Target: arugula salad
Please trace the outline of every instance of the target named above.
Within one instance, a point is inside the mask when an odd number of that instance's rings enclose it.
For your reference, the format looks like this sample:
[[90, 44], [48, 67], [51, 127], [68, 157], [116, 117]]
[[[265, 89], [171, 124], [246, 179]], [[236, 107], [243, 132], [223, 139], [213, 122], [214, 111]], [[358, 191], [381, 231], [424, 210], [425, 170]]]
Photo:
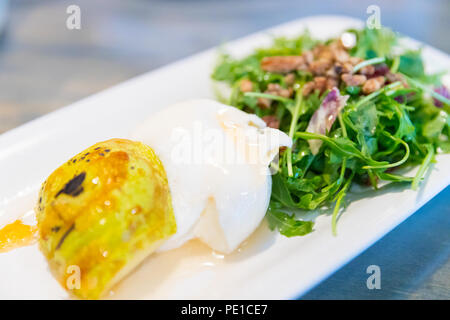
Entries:
[[[321, 41], [312, 38], [307, 31], [295, 38], [275, 38], [271, 47], [257, 49], [249, 56], [238, 60], [223, 52], [212, 76], [213, 80], [227, 83], [231, 88], [230, 97], [217, 94], [220, 100], [242, 110], [259, 115], [270, 127], [278, 128], [288, 134], [293, 140], [293, 147], [280, 151], [280, 160], [275, 169], [277, 173], [273, 176], [271, 200], [267, 216], [270, 227], [289, 237], [309, 234], [313, 229], [314, 222], [303, 218], [302, 212], [324, 208], [330, 208], [333, 235], [337, 233], [337, 221], [346, 203], [346, 197], [352, 185], [357, 184], [377, 189], [392, 183], [404, 183], [416, 190], [438, 153], [450, 152], [450, 99], [449, 91], [441, 82], [443, 73], [426, 75], [420, 49], [414, 50], [402, 47], [399, 36], [388, 28], [376, 29], [348, 30], [338, 38]], [[417, 173], [413, 176], [401, 174], [403, 168], [410, 168], [418, 166]]]

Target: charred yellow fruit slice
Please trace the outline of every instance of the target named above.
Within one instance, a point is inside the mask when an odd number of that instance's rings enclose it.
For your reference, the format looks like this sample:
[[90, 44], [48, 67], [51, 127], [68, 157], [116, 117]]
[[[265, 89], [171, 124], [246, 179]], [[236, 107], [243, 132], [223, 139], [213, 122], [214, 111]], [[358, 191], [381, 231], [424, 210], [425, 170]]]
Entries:
[[74, 157], [53, 172], [43, 184], [40, 193], [39, 202], [36, 209], [40, 240], [40, 248], [48, 260], [52, 272], [59, 282], [76, 296], [83, 299], [97, 299], [137, 265], [167, 238], [176, 232], [176, 223], [172, 207], [170, 192], [164, 167], [152, 149], [141, 143], [123, 139], [114, 139], [97, 143]]

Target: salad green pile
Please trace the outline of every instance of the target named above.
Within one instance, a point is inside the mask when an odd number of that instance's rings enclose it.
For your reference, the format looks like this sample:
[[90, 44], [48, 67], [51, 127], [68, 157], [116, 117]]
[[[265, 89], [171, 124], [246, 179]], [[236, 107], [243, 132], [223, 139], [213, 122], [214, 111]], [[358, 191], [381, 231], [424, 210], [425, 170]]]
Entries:
[[[334, 208], [332, 212], [332, 230], [336, 235], [336, 223], [351, 186], [356, 183], [378, 189], [381, 183], [406, 183], [416, 190], [438, 152], [450, 152], [450, 117], [450, 100], [433, 89], [443, 85], [440, 81], [442, 74], [427, 75], [424, 70], [424, 63], [421, 56], [421, 50], [399, 49], [398, 36], [388, 29], [347, 30], [356, 35], [356, 45], [348, 51], [351, 55], [365, 60], [355, 69], [370, 65], [384, 65], [393, 73], [401, 74], [405, 81], [393, 82], [365, 96], [360, 87], [341, 84], [338, 89], [342, 95], [349, 95], [347, 102], [329, 131], [325, 134], [306, 132], [309, 121], [327, 94], [317, 92], [304, 96], [301, 92], [303, 85], [312, 79], [312, 75], [304, 71], [295, 71], [294, 94], [289, 98], [264, 93], [269, 84], [275, 83], [286, 89], [287, 85], [283, 74], [264, 71], [261, 67], [261, 61], [264, 57], [301, 55], [305, 50], [310, 50], [320, 43], [327, 44], [333, 40], [321, 42], [314, 39], [307, 32], [294, 39], [276, 38], [271, 47], [258, 49], [252, 54], [242, 59], [236, 59], [223, 53], [212, 75], [214, 80], [228, 83], [233, 90], [225, 102], [247, 112], [260, 116], [275, 115], [279, 121], [279, 128], [290, 136], [294, 142], [293, 147], [282, 152], [273, 180], [272, 195], [267, 217], [270, 227], [289, 237], [309, 234], [313, 229], [313, 222], [302, 218], [301, 212], [327, 207]], [[323, 142], [318, 153], [313, 154], [308, 143], [310, 139], [318, 139]], [[240, 81], [248, 78], [253, 84], [252, 92], [241, 92]], [[417, 173], [413, 176], [401, 175], [397, 169], [418, 166]], [[270, 108], [259, 107], [258, 98], [271, 98], [273, 103]]]

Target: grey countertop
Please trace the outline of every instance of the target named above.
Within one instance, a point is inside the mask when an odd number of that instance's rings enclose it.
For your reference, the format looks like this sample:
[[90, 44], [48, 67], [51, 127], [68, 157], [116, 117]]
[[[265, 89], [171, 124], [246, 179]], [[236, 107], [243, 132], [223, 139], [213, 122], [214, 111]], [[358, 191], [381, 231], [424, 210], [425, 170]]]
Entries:
[[[148, 0], [12, 0], [8, 26], [0, 40], [0, 133], [132, 77], [189, 55], [233, 39], [297, 18], [319, 14], [340, 14], [367, 19], [366, 8], [373, 3], [381, 8], [381, 23], [402, 33], [432, 45], [446, 52], [450, 52], [448, 32], [450, 28], [450, 1], [387, 0], [379, 1], [304, 1], [234, 0], [224, 1], [190, 0]], [[422, 209], [362, 254], [301, 298], [309, 299], [450, 299], [450, 209], [449, 205], [450, 189], [449, 187]], [[382, 290], [368, 290], [366, 286], [366, 267], [372, 264], [380, 265], [382, 278]], [[66, 27], [66, 9], [71, 3], [81, 7], [81, 30], [70, 31]]]

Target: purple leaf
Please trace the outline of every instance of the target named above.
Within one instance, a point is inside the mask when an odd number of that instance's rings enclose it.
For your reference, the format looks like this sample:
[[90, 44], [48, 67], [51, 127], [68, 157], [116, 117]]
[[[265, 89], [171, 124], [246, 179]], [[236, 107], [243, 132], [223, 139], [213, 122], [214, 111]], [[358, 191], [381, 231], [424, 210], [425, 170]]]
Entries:
[[378, 64], [374, 66], [375, 70], [374, 74], [369, 77], [370, 78], [381, 76], [385, 76], [390, 71], [389, 67], [385, 64]]
[[[442, 86], [435, 89], [434, 90], [435, 92], [448, 99], [450, 99], [450, 93], [447, 88], [443, 85]], [[433, 98], [435, 106], [441, 108], [443, 107], [443, 103], [440, 101], [434, 98]]]
[[[311, 133], [315, 133], [324, 135], [329, 132], [339, 113], [344, 107], [349, 97], [348, 95], [342, 96], [339, 91], [335, 86], [328, 94], [324, 99], [319, 107], [315, 112], [311, 118], [306, 131]], [[321, 146], [322, 141], [317, 139], [308, 140], [312, 154], [317, 154]]]

